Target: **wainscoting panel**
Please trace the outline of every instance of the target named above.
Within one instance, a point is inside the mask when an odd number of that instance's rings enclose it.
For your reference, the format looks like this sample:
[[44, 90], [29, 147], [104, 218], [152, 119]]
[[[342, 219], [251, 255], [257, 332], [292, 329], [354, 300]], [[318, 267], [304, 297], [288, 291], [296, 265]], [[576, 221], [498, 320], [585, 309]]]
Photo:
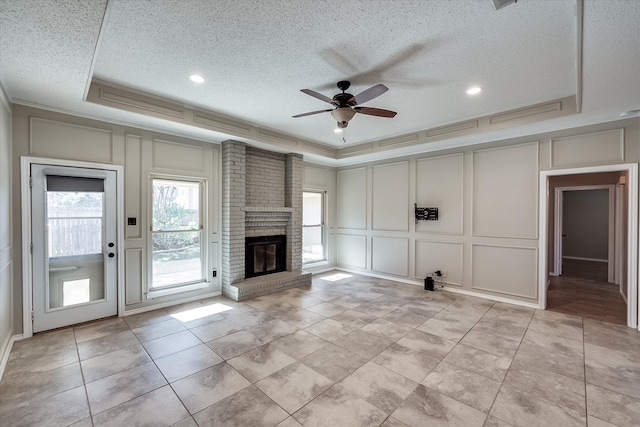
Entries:
[[304, 188], [325, 188], [328, 186], [326, 169], [323, 168], [306, 165], [304, 167]]
[[473, 151], [473, 236], [479, 236], [531, 239], [537, 239], [538, 153], [538, 142], [521, 144], [493, 149]]
[[143, 252], [142, 248], [125, 249], [125, 303], [128, 305], [143, 302], [143, 285], [144, 271]]
[[[125, 135], [125, 174], [126, 178], [125, 205], [125, 237], [127, 240], [142, 239], [142, 226], [144, 221], [142, 210], [143, 195], [145, 192], [141, 187], [141, 148], [142, 138], [134, 135]], [[136, 218], [136, 225], [128, 225], [127, 218]]]
[[342, 170], [337, 172], [337, 227], [345, 229], [357, 229], [364, 230], [367, 226], [367, 217], [366, 213], [367, 201], [367, 168], [356, 168], [358, 169]]
[[551, 167], [559, 167], [605, 164], [624, 162], [625, 158], [624, 147], [624, 129], [615, 129], [607, 131], [591, 133], [572, 136], [568, 137], [551, 139]]
[[409, 166], [408, 162], [401, 162], [375, 166], [372, 168], [373, 174], [372, 182], [373, 188], [372, 200], [373, 210], [372, 226], [374, 230], [389, 231], [408, 231], [409, 203], [409, 191], [408, 184]]
[[537, 248], [514, 247], [472, 244], [472, 289], [494, 292], [509, 295], [534, 299], [538, 299], [537, 272], [537, 263], [538, 253]]
[[113, 163], [113, 135], [111, 131], [31, 117], [30, 122], [30, 129], [29, 154], [74, 160], [108, 163]]
[[415, 241], [415, 270], [414, 277], [423, 279], [429, 274], [433, 273], [437, 270], [447, 273], [447, 277], [442, 279], [449, 284], [462, 285], [463, 281], [463, 243], [444, 242], [421, 240]]
[[357, 268], [362, 269], [366, 268], [366, 236], [350, 235], [337, 235], [336, 237], [337, 249], [337, 264], [340, 266]]
[[408, 276], [408, 256], [409, 240], [404, 238], [372, 237], [372, 270], [377, 272], [396, 275], [405, 277]]
[[463, 235], [463, 201], [464, 155], [460, 153], [452, 155], [420, 159], [416, 160], [416, 202], [419, 207], [437, 207], [439, 211], [439, 219], [435, 221], [419, 221], [416, 225], [416, 231], [421, 232], [459, 235]]
[[153, 139], [153, 168], [166, 169], [181, 171], [186, 171], [203, 173], [205, 169], [205, 155], [203, 147], [192, 146]]

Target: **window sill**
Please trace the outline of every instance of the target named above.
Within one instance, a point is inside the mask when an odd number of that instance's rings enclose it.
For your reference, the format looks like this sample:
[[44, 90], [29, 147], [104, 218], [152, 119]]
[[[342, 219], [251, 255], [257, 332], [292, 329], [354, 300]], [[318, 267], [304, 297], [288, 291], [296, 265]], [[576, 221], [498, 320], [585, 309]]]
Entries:
[[312, 268], [324, 266], [329, 264], [329, 261], [327, 260], [322, 260], [320, 261], [314, 261], [306, 263], [303, 263], [303, 269], [306, 268]]
[[202, 289], [209, 287], [212, 284], [209, 282], [201, 282], [192, 284], [173, 287], [164, 289], [158, 288], [154, 289], [150, 289], [146, 294], [146, 299], [152, 299], [179, 293]]

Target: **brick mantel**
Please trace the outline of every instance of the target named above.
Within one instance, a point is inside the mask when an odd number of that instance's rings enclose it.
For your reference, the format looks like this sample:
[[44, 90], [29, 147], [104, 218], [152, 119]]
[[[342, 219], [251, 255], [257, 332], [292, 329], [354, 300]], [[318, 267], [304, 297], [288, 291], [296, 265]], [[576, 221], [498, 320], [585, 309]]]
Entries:
[[[269, 293], [270, 289], [277, 290], [310, 282], [310, 275], [302, 272], [302, 239], [303, 157], [298, 154], [280, 154], [254, 148], [241, 142], [229, 140], [222, 143], [223, 218], [222, 237], [222, 290], [223, 294], [236, 300], [245, 299]], [[287, 241], [286, 248], [287, 252], [286, 263], [288, 275], [280, 275], [270, 280], [270, 275], [250, 279], [254, 282], [245, 282], [245, 237], [262, 236], [267, 235], [286, 235]]]

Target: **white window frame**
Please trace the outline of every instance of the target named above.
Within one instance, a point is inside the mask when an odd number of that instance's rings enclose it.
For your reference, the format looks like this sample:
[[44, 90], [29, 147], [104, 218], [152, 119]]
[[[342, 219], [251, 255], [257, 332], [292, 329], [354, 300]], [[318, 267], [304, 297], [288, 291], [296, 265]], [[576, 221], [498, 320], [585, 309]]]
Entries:
[[[306, 193], [321, 194], [321, 224], [304, 225], [304, 215], [303, 218], [303, 224], [302, 226], [304, 234], [304, 228], [321, 226], [322, 248], [323, 248], [322, 259], [304, 262], [304, 251], [303, 254], [303, 265], [308, 266], [327, 263], [327, 254], [326, 215], [326, 202], [327, 192], [323, 190], [303, 190], [303, 202], [304, 200], [304, 194]], [[303, 208], [303, 216], [304, 214], [304, 206]]]
[[[209, 260], [207, 238], [208, 234], [207, 189], [207, 180], [202, 177], [177, 176], [164, 174], [150, 174], [148, 181], [147, 218], [149, 225], [147, 239], [147, 277], [146, 290], [145, 294], [147, 299], [153, 299], [159, 297], [206, 288], [211, 286], [210, 278], [208, 274], [209, 269]], [[199, 211], [200, 223], [199, 230], [188, 230], [191, 231], [200, 231], [200, 236], [201, 279], [193, 282], [177, 283], [173, 285], [156, 288], [153, 287], [153, 237], [155, 232], [160, 232], [153, 229], [153, 184], [155, 180], [176, 181], [180, 182], [195, 183], [199, 184]]]

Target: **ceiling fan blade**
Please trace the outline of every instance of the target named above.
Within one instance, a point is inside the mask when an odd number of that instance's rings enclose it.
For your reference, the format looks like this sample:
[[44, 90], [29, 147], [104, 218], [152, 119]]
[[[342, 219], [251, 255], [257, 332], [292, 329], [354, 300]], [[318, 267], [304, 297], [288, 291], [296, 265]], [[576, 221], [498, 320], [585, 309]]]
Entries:
[[370, 88], [351, 98], [350, 102], [355, 100], [355, 106], [366, 102], [379, 96], [388, 90], [386, 86], [382, 84], [378, 84]]
[[293, 118], [297, 118], [311, 115], [318, 114], [320, 113], [333, 111], [333, 109], [327, 109], [325, 110], [321, 110], [305, 113], [300, 114], [292, 116]]
[[357, 113], [374, 116], [381, 117], [392, 118], [396, 116], [397, 112], [389, 110], [376, 108], [366, 107], [354, 107], [354, 109]]
[[302, 89], [301, 92], [331, 104], [335, 104], [334, 103], [333, 99], [330, 98], [315, 91], [308, 89]]

